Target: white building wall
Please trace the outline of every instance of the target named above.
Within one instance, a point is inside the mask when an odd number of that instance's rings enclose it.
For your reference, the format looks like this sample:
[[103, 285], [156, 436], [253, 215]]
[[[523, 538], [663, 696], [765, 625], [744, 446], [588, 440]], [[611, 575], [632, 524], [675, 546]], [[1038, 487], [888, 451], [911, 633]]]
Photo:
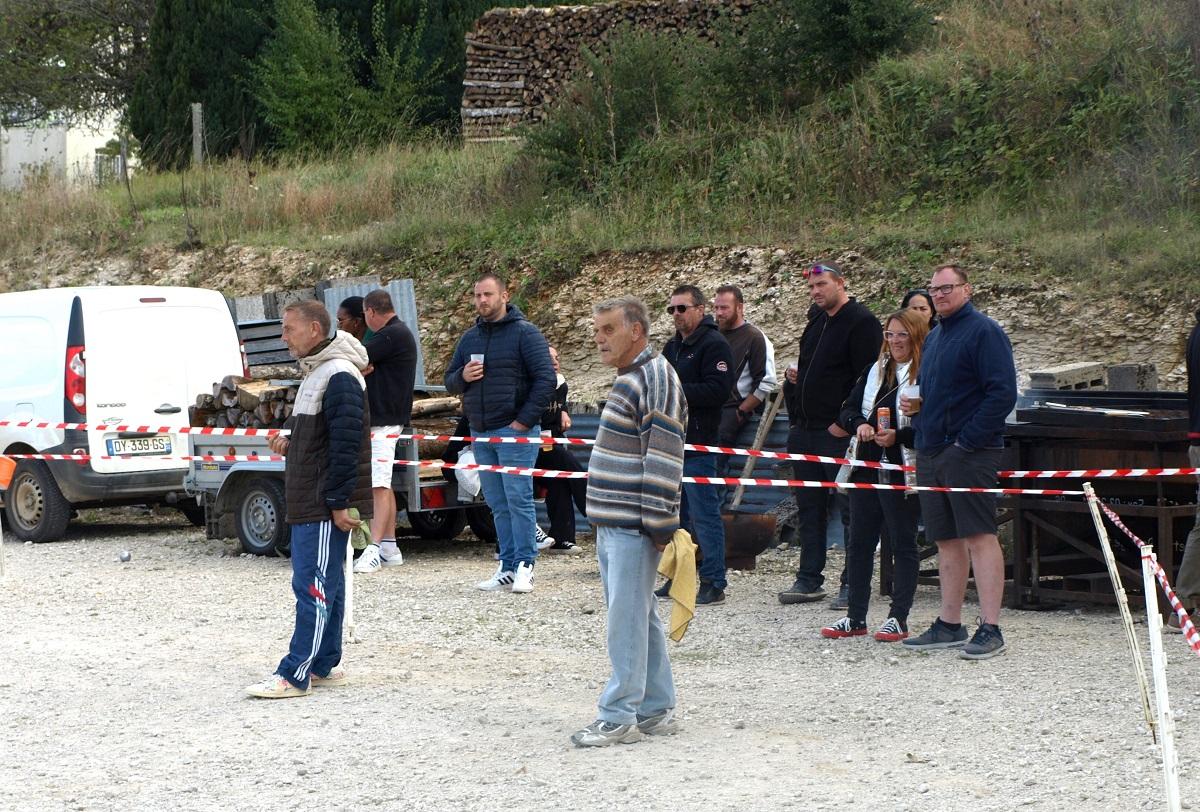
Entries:
[[45, 174], [74, 183], [92, 183], [96, 181], [95, 150], [104, 146], [117, 134], [117, 118], [113, 114], [96, 125], [81, 124], [72, 127], [56, 124], [0, 129], [0, 188], [19, 189], [31, 178]]

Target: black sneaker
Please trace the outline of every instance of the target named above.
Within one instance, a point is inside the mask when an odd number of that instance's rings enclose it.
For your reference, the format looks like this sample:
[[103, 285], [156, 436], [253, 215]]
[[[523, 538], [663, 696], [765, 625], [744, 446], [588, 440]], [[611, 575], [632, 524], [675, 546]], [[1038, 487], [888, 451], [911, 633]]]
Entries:
[[661, 600], [666, 600], [670, 598], [669, 592], [671, 587], [672, 582], [669, 578], [664, 584], [654, 591], [654, 595]]
[[838, 610], [848, 610], [849, 604], [849, 589], [848, 584], [842, 584], [836, 596], [831, 600], [829, 605], [831, 609]]
[[548, 548], [548, 552], [554, 554], [566, 554], [573, 555], [582, 553], [582, 548], [570, 541], [556, 541]]
[[722, 605], [725, 601], [725, 592], [717, 588], [710, 582], [702, 582], [696, 600], [696, 605]]
[[779, 593], [778, 597], [780, 604], [793, 604], [813, 602], [818, 601], [825, 597], [827, 593], [819, 586], [814, 586], [798, 579], [791, 587]]
[[987, 659], [1005, 652], [1006, 646], [1000, 629], [996, 624], [981, 623], [970, 641], [965, 645], [959, 653], [959, 658], [971, 660], [980, 660]]
[[961, 624], [957, 630], [950, 628], [938, 617], [928, 630], [915, 638], [904, 639], [900, 642], [906, 649], [919, 650], [929, 650], [962, 647], [967, 640], [967, 630]]

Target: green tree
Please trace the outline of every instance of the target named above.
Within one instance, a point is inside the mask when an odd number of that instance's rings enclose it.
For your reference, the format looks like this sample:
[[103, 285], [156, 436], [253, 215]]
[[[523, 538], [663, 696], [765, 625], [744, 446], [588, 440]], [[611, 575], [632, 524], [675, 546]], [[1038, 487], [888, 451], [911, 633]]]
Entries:
[[155, 0], [0, 0], [0, 124], [13, 125], [34, 122], [53, 117], [60, 119], [92, 119], [112, 111], [123, 111], [147, 59], [145, 44]]
[[263, 0], [159, 0], [149, 32], [149, 57], [146, 71], [136, 84], [129, 110], [130, 127], [141, 144], [143, 161], [161, 168], [178, 168], [188, 165], [191, 153], [191, 102], [201, 102], [204, 110], [204, 141], [206, 153], [214, 158], [239, 154], [249, 159], [264, 142], [264, 121], [249, 90], [251, 63], [268, 32], [269, 19]]
[[354, 74], [348, 45], [344, 42], [336, 21], [331, 14], [318, 12], [311, 0], [275, 0], [276, 27], [253, 67], [254, 92], [280, 147], [286, 150], [326, 150], [346, 145], [346, 140], [353, 132], [351, 121], [355, 115], [360, 94]]
[[930, 28], [931, 13], [920, 0], [773, 0], [751, 14], [743, 33], [727, 33], [723, 40], [721, 64], [717, 68], [719, 93], [730, 105], [762, 108], [796, 108], [812, 100], [818, 93], [846, 83], [885, 55], [912, 49]]

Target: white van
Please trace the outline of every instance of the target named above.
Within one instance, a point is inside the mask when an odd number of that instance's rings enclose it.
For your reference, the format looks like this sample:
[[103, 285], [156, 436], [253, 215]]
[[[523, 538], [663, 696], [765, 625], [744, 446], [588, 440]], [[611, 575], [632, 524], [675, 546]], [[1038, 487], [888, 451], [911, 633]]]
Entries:
[[194, 521], [203, 522], [203, 509], [185, 497], [182, 485], [188, 462], [173, 458], [188, 454], [187, 435], [174, 431], [136, 433], [111, 431], [104, 426], [144, 426], [174, 429], [188, 425], [188, 407], [226, 375], [245, 373], [245, 362], [232, 316], [223, 295], [215, 291], [182, 287], [114, 286], [49, 289], [0, 294], [0, 421], [43, 421], [51, 423], [87, 423], [87, 431], [0, 425], [0, 454], [51, 453], [94, 455], [89, 462], [20, 460], [2, 497], [9, 530], [21, 540], [52, 541], [62, 537], [75, 507], [138, 503], [175, 503]]

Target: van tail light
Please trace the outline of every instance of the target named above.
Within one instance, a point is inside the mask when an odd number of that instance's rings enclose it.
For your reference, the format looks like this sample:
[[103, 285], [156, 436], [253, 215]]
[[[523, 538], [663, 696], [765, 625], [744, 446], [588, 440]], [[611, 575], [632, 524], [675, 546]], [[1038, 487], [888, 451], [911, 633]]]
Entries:
[[239, 345], [242, 364], [242, 373], [243, 377], [250, 378], [248, 359], [244, 343]]
[[83, 345], [67, 347], [65, 366], [65, 397], [80, 415], [86, 414], [86, 380], [85, 349]]

